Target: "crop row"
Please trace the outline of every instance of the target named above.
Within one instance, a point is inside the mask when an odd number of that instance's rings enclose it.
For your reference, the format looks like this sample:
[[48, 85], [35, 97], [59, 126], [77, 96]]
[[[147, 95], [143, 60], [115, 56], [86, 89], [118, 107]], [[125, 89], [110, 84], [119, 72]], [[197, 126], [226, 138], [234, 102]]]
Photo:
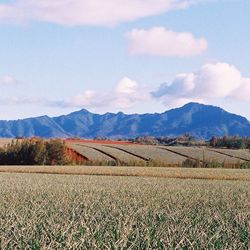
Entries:
[[79, 176], [24, 174], [13, 174], [0, 173], [0, 249], [123, 249], [249, 249], [249, 204], [250, 187], [248, 182], [242, 181], [230, 181], [186, 180], [138, 177], [139, 178], [111, 176]]
[[79, 153], [86, 157], [91, 161], [104, 160], [109, 161], [113, 161], [125, 163], [134, 162], [148, 162], [153, 161], [158, 162], [162, 162], [166, 165], [180, 165], [184, 163], [188, 159], [199, 162], [200, 164], [210, 162], [215, 162], [221, 164], [241, 164], [246, 161], [250, 161], [250, 155], [249, 151], [245, 150], [212, 149], [210, 148], [188, 147], [169, 147], [161, 146], [141, 145], [137, 145], [133, 144], [127, 145], [117, 144], [117, 145], [90, 143], [79, 143], [75, 144], [70, 144], [68, 145]]

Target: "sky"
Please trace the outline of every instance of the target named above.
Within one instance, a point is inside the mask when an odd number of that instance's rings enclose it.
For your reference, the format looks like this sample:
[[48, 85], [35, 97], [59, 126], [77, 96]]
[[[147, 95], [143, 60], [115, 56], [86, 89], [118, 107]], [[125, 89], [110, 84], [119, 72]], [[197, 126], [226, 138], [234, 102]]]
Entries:
[[158, 113], [181, 106], [189, 102], [196, 102], [219, 106], [231, 112], [250, 118], [250, 0], [244, 0], [52, 0], [0, 0], [0, 120], [11, 120], [44, 115], [57, 116], [79, 110], [83, 108], [95, 113], [117, 112], [132, 113]]

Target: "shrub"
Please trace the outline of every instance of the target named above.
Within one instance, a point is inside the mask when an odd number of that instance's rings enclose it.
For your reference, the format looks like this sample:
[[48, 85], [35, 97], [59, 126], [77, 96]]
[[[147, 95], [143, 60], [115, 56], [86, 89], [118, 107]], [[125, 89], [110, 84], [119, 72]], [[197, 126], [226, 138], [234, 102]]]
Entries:
[[182, 163], [182, 167], [193, 168], [197, 168], [201, 167], [200, 165], [200, 161], [198, 160], [194, 160], [189, 158], [187, 159]]
[[241, 164], [240, 167], [242, 169], [250, 169], [250, 162], [245, 162]]

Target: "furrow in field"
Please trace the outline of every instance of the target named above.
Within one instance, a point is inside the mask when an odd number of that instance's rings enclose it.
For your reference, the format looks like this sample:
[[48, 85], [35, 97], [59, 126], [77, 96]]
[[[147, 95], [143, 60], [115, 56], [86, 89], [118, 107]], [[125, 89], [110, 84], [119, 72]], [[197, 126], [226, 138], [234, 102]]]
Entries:
[[153, 160], [156, 161], [164, 162], [166, 164], [180, 164], [188, 158], [166, 151], [160, 149], [155, 146], [147, 145], [116, 145], [115, 148], [119, 149], [124, 150], [128, 153], [130, 153], [140, 157], [141, 158], [147, 161]]
[[146, 161], [148, 161], [151, 159], [147, 158], [146, 158], [137, 154], [133, 153], [129, 151], [115, 146], [105, 145], [105, 147], [109, 147], [123, 152], [131, 156], [133, 156], [137, 158], [138, 161], [138, 157], [140, 160]]
[[234, 158], [235, 159], [241, 160], [242, 161], [246, 161], [250, 162], [250, 159], [243, 158], [239, 156], [233, 155], [231, 155], [231, 154], [224, 151], [222, 151], [215, 149], [207, 149], [205, 150], [209, 151], [221, 154], [222, 155], [223, 155]]
[[93, 149], [97, 150], [102, 153], [107, 155], [112, 158], [119, 164], [125, 163], [128, 164], [134, 164], [138, 163], [139, 164], [143, 159], [143, 163], [145, 160], [140, 157], [134, 155], [127, 152], [125, 152], [109, 145], [103, 145], [95, 144], [87, 145], [85, 144], [84, 146], [93, 148]]
[[190, 158], [194, 158], [200, 160], [201, 162], [206, 161], [206, 162], [210, 162], [214, 161], [220, 163], [235, 164], [239, 163], [240, 160], [236, 158], [234, 158], [230, 156], [219, 154], [218, 152], [214, 152], [210, 151], [205, 148], [191, 147], [165, 147], [169, 150], [171, 150], [177, 153], [188, 156]]
[[94, 146], [89, 147], [91, 146], [81, 145], [84, 147], [93, 149], [111, 158], [118, 164], [120, 163], [120, 160], [118, 158], [111, 154], [103, 150], [98, 147], [92, 147]]
[[173, 150], [166, 147], [157, 147], [160, 149], [165, 150], [180, 156], [191, 159], [196, 161], [200, 161], [202, 163], [203, 161], [199, 159], [189, 155], [190, 154], [187, 154]]
[[110, 157], [105, 154], [101, 153], [101, 152], [96, 150], [92, 148], [86, 147], [84, 145], [80, 144], [69, 144], [69, 147], [73, 149], [77, 152], [86, 157], [91, 161], [105, 161], [110, 162], [108, 161], [113, 161], [113, 158]]

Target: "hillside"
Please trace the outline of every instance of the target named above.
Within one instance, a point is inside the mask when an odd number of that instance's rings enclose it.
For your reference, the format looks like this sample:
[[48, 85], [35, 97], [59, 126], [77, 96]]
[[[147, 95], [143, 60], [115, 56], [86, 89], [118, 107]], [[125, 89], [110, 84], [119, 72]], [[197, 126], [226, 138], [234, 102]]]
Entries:
[[0, 121], [0, 137], [4, 138], [17, 137], [15, 136], [26, 137], [37, 136], [46, 138], [55, 137], [80, 137], [91, 138], [99, 136], [103, 136], [115, 138], [131, 138], [144, 135], [159, 136], [176, 136], [188, 133], [198, 138], [209, 138], [214, 135], [217, 136], [229, 135], [250, 136], [250, 122], [244, 117], [230, 113], [218, 107], [194, 103], [189, 103], [180, 108], [170, 110], [163, 113], [145, 114], [125, 114], [121, 112], [117, 113], [107, 113], [102, 115], [92, 113], [84, 109], [70, 114], [57, 117], [51, 117], [45, 116], [20, 120], [6, 121]]

